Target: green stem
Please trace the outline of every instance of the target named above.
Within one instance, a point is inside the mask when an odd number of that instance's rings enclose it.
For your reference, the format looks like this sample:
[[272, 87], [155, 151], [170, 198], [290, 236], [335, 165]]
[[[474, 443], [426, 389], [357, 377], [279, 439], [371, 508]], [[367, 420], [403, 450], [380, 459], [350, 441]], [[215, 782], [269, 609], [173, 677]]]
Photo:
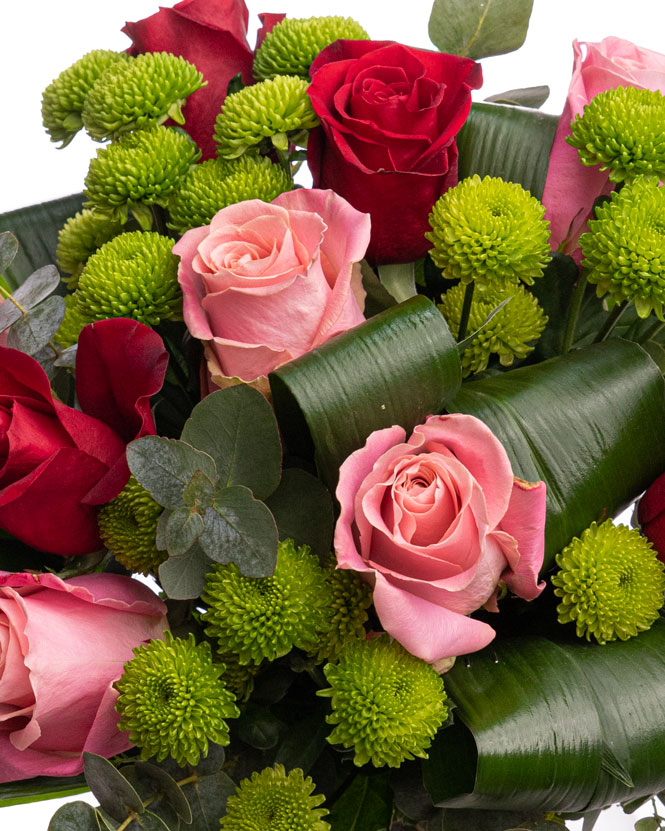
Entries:
[[569, 352], [573, 343], [578, 320], [587, 284], [587, 279], [586, 275], [583, 271], [578, 280], [571, 298], [566, 321], [566, 326], [562, 346], [562, 354]]
[[616, 304], [608, 316], [603, 326], [592, 343], [600, 343], [606, 340], [614, 328], [629, 305], [629, 301], [623, 301], [622, 303]]
[[468, 325], [475, 286], [475, 282], [468, 283], [465, 291], [458, 332], [457, 339], [458, 342], [462, 341], [465, 337]]
[[665, 327], [665, 322], [657, 321], [635, 342], [642, 344], [647, 342], [653, 338], [662, 331]]
[[11, 292], [7, 290], [0, 284], [0, 295], [4, 298], [10, 301], [17, 307], [24, 317], [27, 315], [27, 310], [20, 303], [16, 301]]

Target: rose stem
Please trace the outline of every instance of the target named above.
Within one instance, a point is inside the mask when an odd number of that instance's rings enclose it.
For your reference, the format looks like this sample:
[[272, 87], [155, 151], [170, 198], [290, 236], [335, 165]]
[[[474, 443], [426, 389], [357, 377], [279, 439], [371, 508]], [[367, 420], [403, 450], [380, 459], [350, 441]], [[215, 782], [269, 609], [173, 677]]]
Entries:
[[644, 335], [637, 340], [637, 343], [643, 344], [650, 340], [662, 331], [665, 327], [665, 322], [657, 321], [644, 333]]
[[602, 327], [594, 339], [593, 343], [600, 343], [606, 340], [622, 316], [629, 304], [628, 300], [615, 305]]
[[471, 307], [475, 286], [475, 282], [473, 281], [467, 284], [465, 291], [458, 332], [457, 339], [458, 342], [462, 341], [465, 337], [469, 319]]
[[578, 280], [571, 298], [566, 321], [566, 326], [562, 346], [562, 354], [566, 354], [570, 349], [574, 340], [575, 332], [587, 284], [586, 272], [582, 272]]

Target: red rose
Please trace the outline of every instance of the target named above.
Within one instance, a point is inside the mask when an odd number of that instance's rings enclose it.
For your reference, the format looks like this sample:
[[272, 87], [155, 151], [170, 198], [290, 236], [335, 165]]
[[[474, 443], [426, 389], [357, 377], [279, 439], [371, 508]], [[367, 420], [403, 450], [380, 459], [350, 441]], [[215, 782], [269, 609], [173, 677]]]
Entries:
[[127, 483], [129, 473], [125, 457], [125, 445], [136, 437], [155, 433], [149, 398], [161, 389], [168, 357], [160, 337], [146, 326], [128, 319], [109, 319], [85, 326], [79, 340], [76, 369], [77, 393], [81, 410], [74, 409], [53, 398], [48, 377], [35, 360], [23, 352], [0, 346], [0, 527], [24, 542], [40, 550], [63, 555], [80, 555], [102, 548], [98, 532], [96, 507], [113, 499]]
[[639, 501], [637, 509], [637, 517], [642, 532], [650, 541], [658, 553], [658, 558], [665, 563], [665, 474], [663, 474], [653, 482]]
[[[183, 0], [172, 8], [161, 8], [156, 14], [137, 22], [127, 22], [123, 30], [134, 42], [129, 54], [164, 51], [181, 56], [195, 65], [202, 72], [207, 85], [190, 96], [184, 109], [185, 128], [201, 149], [203, 159], [216, 157], [216, 147], [213, 140], [214, 123], [226, 95], [228, 83], [239, 72], [246, 84], [252, 82], [253, 53], [246, 40], [248, 13], [244, 0]], [[265, 15], [259, 40], [281, 19], [284, 15]]]
[[422, 257], [430, 247], [424, 237], [431, 208], [440, 195], [457, 182], [457, 152], [455, 137], [469, 114], [472, 90], [482, 85], [481, 67], [470, 59], [408, 47], [395, 43], [340, 39], [322, 51], [312, 65], [309, 94], [322, 126], [311, 133], [308, 148], [308, 160], [316, 188], [332, 188], [360, 211], [371, 213], [373, 235], [367, 257], [375, 263], [407, 262]]

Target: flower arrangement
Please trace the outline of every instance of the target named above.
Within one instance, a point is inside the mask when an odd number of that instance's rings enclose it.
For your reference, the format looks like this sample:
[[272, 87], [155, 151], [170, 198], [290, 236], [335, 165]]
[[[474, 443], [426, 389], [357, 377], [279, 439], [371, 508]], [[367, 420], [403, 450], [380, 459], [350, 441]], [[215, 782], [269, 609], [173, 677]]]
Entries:
[[[532, 88], [472, 103], [482, 84], [481, 59], [520, 47], [530, 16], [523, 8], [507, 29], [482, 2], [435, 1], [429, 25], [436, 52], [377, 39], [350, 17], [264, 15], [255, 50], [248, 46], [244, 0], [185, 0], [124, 28], [133, 43], [126, 53], [90, 50], [46, 87], [41, 105], [44, 129], [64, 149], [81, 130], [100, 145], [78, 196], [47, 205], [48, 262], [30, 235], [32, 209], [21, 212], [24, 229], [0, 233], [0, 534], [0, 806], [90, 788], [98, 804], [74, 801], [55, 811], [48, 829], [314, 831], [555, 830], [580, 817], [591, 830], [601, 809], [620, 802], [628, 812], [653, 798], [654, 814], [636, 828], [662, 828], [654, 796], [665, 791], [664, 678], [665, 285], [663, 281], [665, 57], [618, 38], [578, 45], [568, 101], [561, 117], [541, 114], [542, 97]], [[612, 521], [640, 496], [632, 528]]]

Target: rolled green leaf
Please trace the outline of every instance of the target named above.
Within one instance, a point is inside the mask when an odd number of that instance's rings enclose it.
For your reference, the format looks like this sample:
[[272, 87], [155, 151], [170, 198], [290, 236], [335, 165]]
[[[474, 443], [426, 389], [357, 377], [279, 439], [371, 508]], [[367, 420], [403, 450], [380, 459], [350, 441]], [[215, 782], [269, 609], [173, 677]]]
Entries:
[[646, 352], [632, 342], [614, 339], [537, 364], [464, 384], [448, 410], [472, 414], [485, 422], [505, 446], [516, 476], [531, 481], [544, 480], [547, 485], [547, 511], [545, 565], [573, 538], [594, 522], [614, 516], [631, 503], [665, 468], [665, 404], [663, 376]]
[[658, 620], [650, 630], [626, 642], [618, 641], [602, 646], [581, 643], [561, 644], [539, 637], [504, 639], [475, 654], [459, 660], [445, 677], [447, 691], [456, 704], [454, 726], [439, 732], [427, 761], [423, 763], [425, 784], [435, 803], [449, 807], [502, 808], [573, 812], [586, 811], [661, 791], [665, 786], [665, 698], [662, 691], [665, 647], [665, 620]]
[[306, 458], [314, 455], [320, 475], [331, 489], [336, 484], [339, 466], [348, 455], [363, 445], [369, 434], [375, 430], [399, 424], [409, 431], [429, 415], [440, 411], [455, 395], [461, 383], [461, 366], [456, 344], [443, 317], [434, 304], [423, 296], [417, 296], [380, 314], [271, 373], [269, 377], [275, 409], [282, 434], [291, 452]]

